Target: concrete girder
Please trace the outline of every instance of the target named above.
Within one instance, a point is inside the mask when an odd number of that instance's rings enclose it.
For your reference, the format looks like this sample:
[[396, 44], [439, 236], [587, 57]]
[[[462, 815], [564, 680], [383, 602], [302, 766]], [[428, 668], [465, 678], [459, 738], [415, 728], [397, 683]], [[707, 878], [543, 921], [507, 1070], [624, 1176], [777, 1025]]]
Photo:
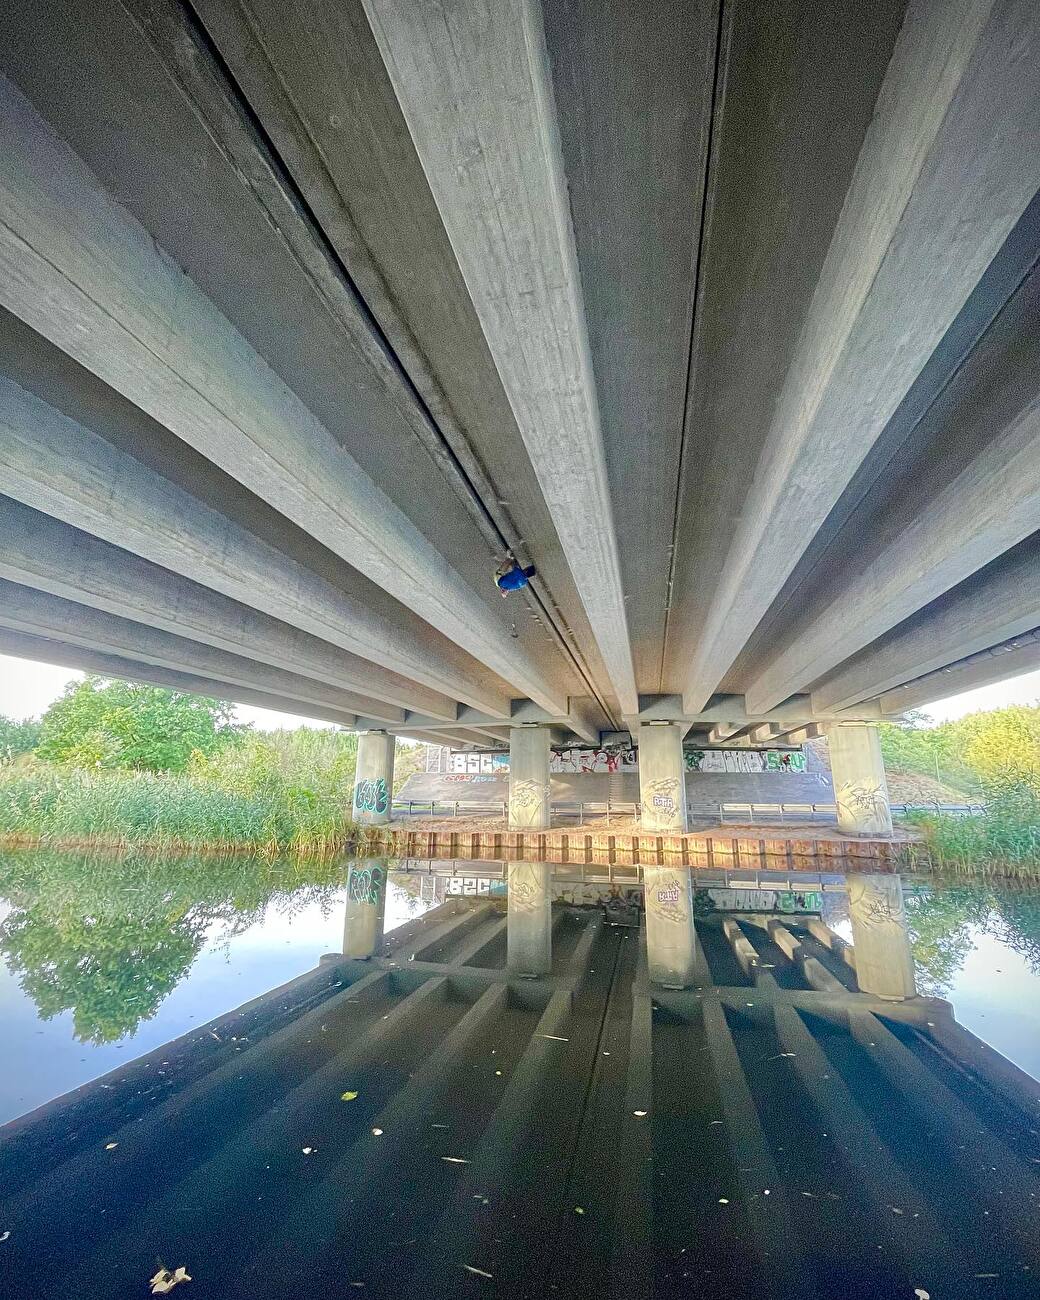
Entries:
[[709, 739], [713, 744], [721, 744], [738, 735], [747, 724], [729, 722], [727, 723], [717, 723], [711, 727], [708, 733]]
[[505, 716], [509, 701], [477, 663], [454, 664], [414, 630], [390, 622], [147, 467], [0, 374], [0, 472], [6, 494], [27, 505], [264, 613], [276, 610], [280, 620], [441, 693]]
[[779, 735], [777, 739], [785, 745], [802, 745], [808, 741], [821, 737], [824, 733], [823, 726], [817, 723], [811, 723]]
[[64, 667], [133, 682], [143, 682], [190, 694], [194, 694], [311, 718], [317, 721], [331, 722], [350, 730], [356, 727], [356, 718], [351, 714], [323, 706], [316, 706], [278, 695], [163, 667], [156, 664], [133, 660], [11, 630], [0, 625], [0, 654]]
[[22, 586], [32, 588], [249, 659], [365, 695], [371, 695], [405, 709], [418, 706], [441, 718], [455, 716], [457, 702], [239, 603], [12, 500], [0, 497], [0, 576]]
[[915, 474], [915, 494], [902, 496], [878, 523], [879, 540], [861, 550], [854, 571], [834, 580], [818, 616], [802, 621], [746, 692], [750, 708], [767, 706], [793, 689], [821, 680], [854, 655], [1032, 535], [1040, 518], [1040, 312], [1040, 271], [1027, 278], [924, 419], [943, 449]]
[[970, 657], [1040, 627], [1040, 544], [1026, 543], [941, 598], [930, 608], [891, 631], [845, 663], [815, 688], [812, 702], [826, 717], [829, 712], [856, 708], [865, 700], [875, 700]]
[[433, 10], [421, 0], [365, 0], [365, 8], [558, 534], [622, 713], [636, 710], [636, 685], [587, 329], [540, 6], [528, 0], [509, 0], [494, 16], [456, 0]]
[[363, 713], [388, 723], [404, 721], [404, 710], [250, 659], [236, 655], [39, 591], [0, 578], [0, 627], [140, 663], [145, 663], [222, 683], [229, 690], [237, 687], [269, 693], [298, 703], [297, 713], [313, 705], [346, 714]]
[[889, 716], [925, 707], [931, 703], [1012, 678], [1040, 669], [1040, 637], [1035, 637], [1021, 645], [1007, 644], [926, 676], [882, 695], [880, 701], [881, 711]]
[[[530, 700], [513, 700], [509, 728], [532, 724], [547, 725], [574, 734], [587, 743], [599, 745], [601, 730], [595, 719], [595, 713], [586, 707], [580, 699], [573, 698], [569, 701], [570, 709], [567, 714], [551, 714]], [[429, 731], [470, 727], [485, 731], [489, 727], [497, 739], [503, 731], [502, 720], [467, 706], [460, 706], [452, 718], [446, 719], [424, 716], [420, 710], [409, 711], [406, 716], [406, 723]]]
[[782, 724], [768, 722], [755, 725], [748, 730], [748, 738], [754, 744], [767, 744], [777, 739], [783, 732]]
[[689, 712], [700, 710], [749, 639], [1009, 233], [1040, 185], [1040, 156], [1033, 145], [1040, 131], [1040, 25], [1033, 0], [958, 0], [954, 10], [937, 0], [911, 0], [795, 355], [776, 408], [774, 420], [704, 625], [698, 629], [683, 693]]
[[331, 550], [512, 685], [551, 708], [563, 707], [560, 694], [518, 648], [503, 624], [309, 410], [205, 296], [155, 244], [141, 224], [111, 198], [78, 156], [58, 137], [10, 82], [0, 79], [0, 300], [10, 311]]

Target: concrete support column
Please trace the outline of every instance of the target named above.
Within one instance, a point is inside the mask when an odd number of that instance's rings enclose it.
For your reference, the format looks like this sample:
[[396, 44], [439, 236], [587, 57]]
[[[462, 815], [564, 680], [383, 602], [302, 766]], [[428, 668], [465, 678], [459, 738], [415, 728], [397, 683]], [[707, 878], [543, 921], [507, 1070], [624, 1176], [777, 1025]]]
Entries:
[[854, 874], [847, 877], [856, 974], [860, 990], [887, 1000], [901, 1000], [916, 996], [915, 972], [901, 881], [896, 874]]
[[386, 883], [386, 859], [368, 859], [358, 861], [351, 865], [348, 876], [343, 939], [343, 956], [356, 959], [366, 959], [375, 955], [381, 943], [383, 931]]
[[637, 736], [642, 826], [645, 830], [666, 834], [682, 834], [687, 830], [684, 762], [682, 748], [684, 729], [678, 724], [639, 725]]
[[510, 736], [509, 808], [509, 828], [519, 830], [544, 830], [550, 826], [549, 749], [550, 745], [550, 728], [543, 726], [512, 728]]
[[551, 864], [517, 862], [510, 865], [508, 875], [507, 964], [509, 970], [523, 977], [536, 977], [549, 974], [552, 962], [551, 933]]
[[383, 731], [371, 731], [360, 734], [359, 739], [352, 814], [355, 821], [365, 824], [382, 824], [389, 821], [392, 799], [395, 737]]
[[876, 724], [867, 722], [831, 724], [826, 727], [839, 829], [855, 834], [881, 836], [891, 835], [893, 829], [885, 771], [880, 746], [879, 730]]
[[695, 951], [692, 874], [688, 867], [646, 867], [643, 872], [649, 978], [652, 982], [671, 988], [686, 988], [693, 983]]

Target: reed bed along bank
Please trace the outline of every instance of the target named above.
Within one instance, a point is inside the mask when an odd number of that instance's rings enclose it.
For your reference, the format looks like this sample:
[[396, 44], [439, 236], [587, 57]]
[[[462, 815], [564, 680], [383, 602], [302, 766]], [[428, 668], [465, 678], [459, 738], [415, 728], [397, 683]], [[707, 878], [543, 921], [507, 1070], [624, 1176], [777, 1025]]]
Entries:
[[966, 816], [918, 813], [909, 818], [923, 833], [923, 841], [906, 846], [907, 867], [964, 875], [1040, 879], [1040, 792], [1031, 781], [1010, 779], [991, 784], [986, 792], [987, 804], [985, 813]]
[[197, 770], [176, 775], [122, 770], [91, 770], [36, 763], [0, 768], [0, 835], [7, 843], [126, 847], [146, 847], [159, 851], [194, 849], [326, 856], [356, 844], [359, 830], [350, 818], [350, 785], [316, 789], [303, 783], [240, 780], [242, 774]]

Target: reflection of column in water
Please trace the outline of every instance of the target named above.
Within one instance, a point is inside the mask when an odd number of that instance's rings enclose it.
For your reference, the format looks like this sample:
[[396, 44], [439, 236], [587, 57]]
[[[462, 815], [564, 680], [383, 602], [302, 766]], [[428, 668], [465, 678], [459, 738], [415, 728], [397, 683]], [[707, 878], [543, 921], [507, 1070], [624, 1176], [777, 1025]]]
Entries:
[[369, 958], [375, 954], [382, 940], [386, 889], [386, 858], [359, 859], [351, 865], [348, 876], [344, 927], [343, 956], [359, 959]]
[[683, 867], [657, 867], [645, 866], [643, 872], [649, 976], [652, 982], [671, 988], [687, 987], [693, 982], [695, 942], [691, 871]]
[[516, 862], [509, 866], [508, 881], [507, 961], [508, 969], [522, 976], [533, 977], [548, 974], [551, 968], [551, 864]]
[[847, 881], [857, 980], [861, 991], [889, 1000], [901, 1000], [916, 995], [915, 973], [901, 880], [897, 875], [869, 874], [849, 874]]

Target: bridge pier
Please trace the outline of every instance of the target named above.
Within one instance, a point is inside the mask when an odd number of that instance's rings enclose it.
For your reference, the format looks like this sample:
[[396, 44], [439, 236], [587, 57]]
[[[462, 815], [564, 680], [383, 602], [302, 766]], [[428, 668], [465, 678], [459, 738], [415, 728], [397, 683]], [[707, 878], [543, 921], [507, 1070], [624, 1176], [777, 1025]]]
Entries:
[[360, 859], [349, 869], [344, 922], [343, 956], [355, 959], [367, 959], [375, 955], [382, 939], [384, 919], [386, 884], [386, 859]]
[[395, 737], [384, 731], [370, 731], [359, 734], [352, 814], [354, 821], [364, 824], [386, 824], [390, 819], [392, 802]]
[[848, 876], [848, 892], [857, 980], [861, 991], [888, 1000], [902, 1000], [916, 996], [915, 972], [901, 880], [896, 874], [853, 874]]
[[507, 966], [510, 971], [524, 977], [536, 977], [550, 974], [552, 962], [551, 916], [551, 864], [515, 862], [510, 865], [508, 875], [507, 932]]
[[684, 834], [687, 828], [684, 763], [682, 745], [684, 729], [679, 723], [639, 725], [637, 733], [641, 809], [641, 826], [647, 831], [668, 834]]
[[685, 988], [693, 983], [696, 944], [693, 907], [692, 873], [689, 868], [678, 866], [656, 867], [644, 866], [643, 874], [649, 978], [652, 982], [670, 988]]
[[885, 770], [880, 747], [880, 734], [877, 724], [868, 722], [830, 724], [826, 728], [839, 830], [862, 835], [891, 835], [893, 828]]
[[509, 807], [509, 828], [520, 830], [546, 830], [550, 824], [550, 780], [549, 775], [550, 731], [548, 726], [513, 727], [510, 734]]

